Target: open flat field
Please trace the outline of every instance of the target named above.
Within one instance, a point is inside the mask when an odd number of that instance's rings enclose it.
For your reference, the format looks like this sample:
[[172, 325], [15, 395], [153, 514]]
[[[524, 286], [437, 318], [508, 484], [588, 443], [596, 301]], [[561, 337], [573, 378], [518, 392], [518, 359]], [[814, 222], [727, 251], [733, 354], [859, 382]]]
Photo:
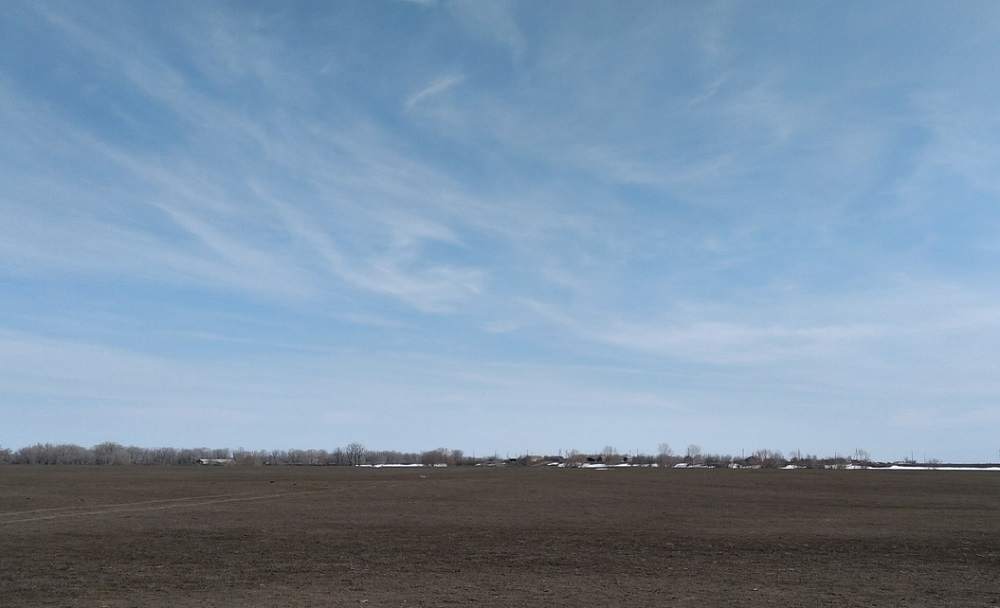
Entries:
[[920, 471], [581, 470], [537, 468], [372, 469], [321, 467], [85, 467], [0, 466], [0, 606], [177, 607], [436, 606], [699, 607], [977, 607], [1000, 606], [1000, 473]]

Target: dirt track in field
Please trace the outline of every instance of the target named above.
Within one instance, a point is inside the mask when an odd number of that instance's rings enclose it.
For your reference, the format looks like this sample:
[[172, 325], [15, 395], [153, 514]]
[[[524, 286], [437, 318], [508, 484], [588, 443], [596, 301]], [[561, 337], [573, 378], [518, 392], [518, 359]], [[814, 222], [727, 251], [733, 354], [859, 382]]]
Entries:
[[1000, 606], [1000, 472], [760, 471], [641, 469], [596, 471], [539, 468], [363, 469], [323, 467], [48, 467], [0, 466], [0, 606], [217, 607], [393, 606], [688, 607]]

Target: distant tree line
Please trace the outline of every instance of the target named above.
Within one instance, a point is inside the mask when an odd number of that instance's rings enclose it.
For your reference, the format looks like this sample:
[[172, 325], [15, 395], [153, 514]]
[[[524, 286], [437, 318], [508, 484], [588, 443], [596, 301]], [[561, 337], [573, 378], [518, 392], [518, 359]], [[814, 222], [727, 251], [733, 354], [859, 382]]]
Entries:
[[0, 464], [85, 465], [193, 465], [205, 460], [217, 462], [224, 461], [240, 465], [317, 465], [350, 466], [395, 464], [452, 465], [477, 464], [476, 460], [465, 456], [463, 450], [440, 448], [419, 452], [402, 452], [390, 450], [368, 450], [359, 442], [330, 450], [322, 449], [255, 450], [220, 448], [150, 448], [106, 442], [88, 448], [74, 444], [40, 443], [14, 450], [0, 446]]
[[798, 452], [786, 458], [779, 450], [759, 449], [747, 455], [735, 456], [703, 452], [698, 445], [689, 445], [682, 455], [676, 454], [667, 443], [659, 444], [657, 454], [623, 453], [611, 445], [596, 453], [585, 453], [575, 450], [560, 451], [557, 455], [523, 455], [515, 457], [483, 456], [469, 456], [459, 449], [438, 448], [421, 452], [404, 452], [389, 450], [372, 450], [357, 442], [330, 450], [322, 449], [257, 450], [219, 448], [147, 448], [106, 442], [88, 448], [73, 444], [40, 443], [14, 450], [0, 446], [0, 464], [57, 465], [193, 465], [205, 461], [232, 463], [236, 465], [307, 465], [311, 466], [446, 465], [522, 465], [562, 464], [567, 466], [606, 465], [725, 467], [782, 468], [790, 465], [803, 468], [833, 468], [854, 465], [872, 466], [869, 454], [860, 448], [849, 454], [823, 458]]

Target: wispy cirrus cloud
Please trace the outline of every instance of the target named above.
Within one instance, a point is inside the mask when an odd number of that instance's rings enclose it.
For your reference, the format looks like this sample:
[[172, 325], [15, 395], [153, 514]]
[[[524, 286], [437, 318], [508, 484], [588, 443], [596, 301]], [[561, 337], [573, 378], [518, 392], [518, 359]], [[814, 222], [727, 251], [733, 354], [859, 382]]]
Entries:
[[[0, 314], [19, 348], [59, 363], [30, 382], [25, 365], [7, 373], [19, 401], [44, 395], [44, 375], [98, 404], [101, 390], [72, 368], [71, 356], [107, 359], [135, 372], [136, 385], [97, 369], [90, 370], [125, 394], [188, 385], [204, 389], [205, 398], [177, 389], [174, 396], [246, 414], [225, 390], [246, 380], [269, 396], [288, 391], [289, 411], [363, 426], [385, 421], [367, 412], [345, 417], [346, 401], [323, 408], [324, 394], [392, 406], [393, 421], [407, 421], [407, 397], [432, 410], [437, 402], [493, 427], [530, 436], [531, 432], [490, 413], [507, 402], [535, 413], [554, 403], [551, 428], [571, 417], [573, 430], [604, 446], [602, 416], [618, 402], [634, 416], [622, 426], [649, 439], [667, 411], [672, 429], [720, 428], [719, 441], [734, 441], [750, 425], [741, 408], [752, 407], [775, 428], [828, 428], [808, 412], [851, 411], [879, 429], [905, 404], [971, 413], [1000, 391], [987, 364], [996, 357], [996, 224], [989, 202], [998, 189], [991, 170], [996, 44], [984, 27], [996, 9], [980, 5], [963, 15], [919, 7], [903, 15], [876, 6], [857, 11], [814, 5], [748, 8], [737, 3], [639, 4], [624, 12], [591, 5], [565, 12], [534, 3], [438, 3], [428, 6], [343, 4], [288, 10], [267, 7], [0, 5], [4, 52], [0, 67], [0, 271], [15, 288], [0, 291]], [[286, 368], [266, 354], [277, 344], [297, 355]], [[219, 367], [187, 367], [185, 358], [217, 354]], [[142, 374], [162, 363], [173, 377]], [[136, 398], [154, 409], [169, 399]], [[333, 344], [350, 354], [327, 360]]]
[[[113, 65], [155, 103], [167, 106], [182, 126], [186, 158], [175, 158], [173, 153], [136, 155], [130, 146], [99, 140], [66, 122], [49, 134], [89, 153], [72, 158], [78, 165], [104, 165], [129, 179], [118, 191], [133, 201], [127, 215], [148, 204], [190, 238], [178, 240], [157, 227], [155, 233], [107, 221], [110, 198], [85, 195], [97, 228], [90, 236], [104, 235], [105, 246], [122, 260], [157, 259], [160, 265], [180, 271], [159, 276], [206, 278], [215, 284], [246, 288], [252, 283], [282, 288], [283, 297], [317, 292], [307, 273], [332, 274], [353, 287], [395, 298], [420, 310], [440, 312], [482, 290], [482, 271], [453, 264], [420, 260], [422, 242], [456, 242], [454, 232], [441, 223], [390, 211], [397, 202], [410, 200], [427, 210], [427, 202], [419, 198], [427, 185], [427, 171], [409, 159], [398, 159], [391, 167], [378, 148], [392, 143], [368, 140], [366, 132], [336, 134], [336, 157], [318, 163], [328, 149], [328, 132], [312, 130], [309, 124], [283, 119], [284, 95], [266, 87], [261, 94], [276, 97], [279, 110], [261, 121], [224, 108], [219, 101], [194, 90], [178, 72], [150, 54], [130, 55], [115, 46], [120, 36], [98, 37], [59, 15], [46, 15], [73, 43]], [[273, 189], [287, 190], [280, 175], [255, 168], [262, 159], [287, 168], [306, 186], [299, 191], [303, 195], [285, 208], [297, 207], [298, 221], [280, 223], [283, 235], [268, 223], [275, 209], [245, 184], [248, 177]], [[293, 258], [296, 238], [325, 257], [326, 270]], [[59, 239], [76, 265], [84, 235]], [[80, 189], [72, 184], [79, 174], [66, 173], [62, 179], [67, 191]], [[63, 117], [38, 115], [34, 122], [59, 124]], [[236, 52], [227, 45], [238, 44], [229, 36], [216, 51]], [[242, 154], [232, 156], [234, 142], [245, 142]], [[438, 92], [458, 82], [457, 78], [439, 83]], [[123, 255], [131, 243], [142, 251]], [[90, 269], [99, 270], [104, 262], [95, 258]], [[228, 158], [222, 165], [212, 157], [221, 153]], [[25, 253], [35, 262], [47, 257]], [[360, 228], [363, 240], [351, 234]], [[243, 177], [232, 172], [247, 169]]]
[[702, 322], [684, 326], [659, 328], [648, 324], [634, 324], [613, 326], [594, 338], [620, 347], [683, 360], [719, 364], [770, 364], [822, 357], [845, 357], [850, 351], [863, 352], [864, 341], [883, 333], [884, 329], [868, 326], [789, 327], [785, 326], [758, 327], [731, 323]]
[[436, 79], [425, 87], [407, 97], [404, 103], [404, 109], [408, 111], [413, 110], [415, 107], [426, 99], [442, 94], [461, 83], [465, 77], [460, 74], [449, 74]]

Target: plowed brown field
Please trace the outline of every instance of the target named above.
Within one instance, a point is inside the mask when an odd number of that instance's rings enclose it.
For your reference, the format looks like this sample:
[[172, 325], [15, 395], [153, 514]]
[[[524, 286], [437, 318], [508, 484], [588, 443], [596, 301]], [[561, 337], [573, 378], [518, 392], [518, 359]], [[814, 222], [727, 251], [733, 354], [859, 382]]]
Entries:
[[57, 606], [118, 607], [526, 606], [549, 607], [1000, 607], [1000, 473], [920, 471], [579, 470], [544, 468], [371, 469], [323, 467], [77, 467], [0, 466], [0, 604], [3, 608]]

